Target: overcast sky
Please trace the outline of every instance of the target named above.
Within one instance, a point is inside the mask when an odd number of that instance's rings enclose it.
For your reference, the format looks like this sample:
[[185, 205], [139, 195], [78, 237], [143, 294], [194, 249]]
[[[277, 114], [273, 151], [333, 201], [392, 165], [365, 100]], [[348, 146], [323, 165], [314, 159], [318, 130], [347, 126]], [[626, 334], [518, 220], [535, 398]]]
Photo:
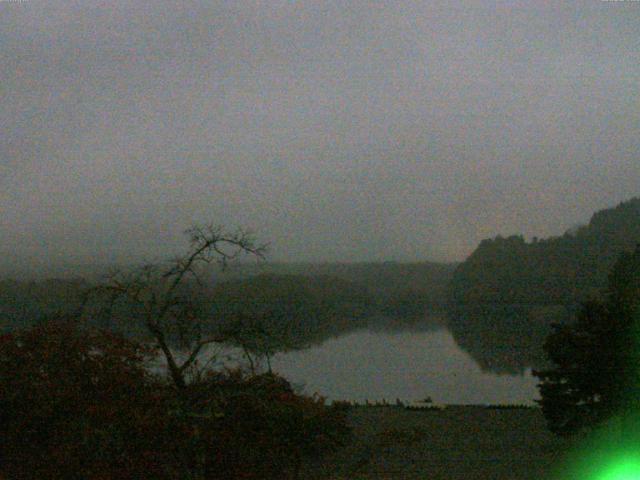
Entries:
[[277, 0], [186, 2], [156, 0], [0, 1], [0, 255], [14, 263], [112, 261], [150, 258], [179, 250], [184, 245], [181, 233], [189, 224], [210, 222], [255, 230], [259, 239], [270, 242], [273, 260], [463, 260], [483, 238], [516, 233], [544, 238], [589, 220], [591, 213], [640, 194], [640, 1], [557, 2], [297, 1]]

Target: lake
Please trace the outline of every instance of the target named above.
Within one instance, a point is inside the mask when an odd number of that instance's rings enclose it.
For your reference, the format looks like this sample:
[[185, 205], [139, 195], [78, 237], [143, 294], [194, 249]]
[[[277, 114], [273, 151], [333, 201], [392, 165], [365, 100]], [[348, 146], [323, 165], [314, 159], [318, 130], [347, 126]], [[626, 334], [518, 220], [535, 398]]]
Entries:
[[[498, 373], [481, 368], [474, 358], [460, 347], [444, 323], [431, 321], [415, 324], [385, 322], [383, 329], [379, 323], [367, 328], [337, 333], [305, 349], [274, 354], [271, 360], [272, 370], [287, 379], [297, 389], [309, 395], [318, 394], [330, 400], [346, 400], [361, 403], [386, 401], [393, 404], [397, 399], [407, 403], [430, 397], [434, 403], [464, 405], [493, 404], [535, 404], [534, 400], [539, 398], [537, 386], [538, 379], [532, 375], [531, 368], [525, 368], [519, 373]], [[240, 348], [215, 344], [203, 350], [199, 360], [201, 366], [214, 358], [213, 368], [249, 366]], [[153, 370], [164, 370], [164, 362], [160, 357]], [[510, 356], [518, 355], [517, 346], [512, 346]], [[503, 341], [503, 349], [509, 347], [509, 338]], [[264, 360], [257, 368], [267, 370]], [[499, 359], [503, 352], [499, 350], [495, 353]]]
[[538, 395], [536, 379], [528, 369], [521, 375], [500, 375], [482, 371], [472, 357], [459, 348], [451, 334], [445, 327], [422, 331], [380, 331], [362, 330], [346, 333], [304, 350], [276, 354], [272, 360], [272, 368], [294, 384], [304, 386], [304, 392], [310, 394], [317, 393], [331, 400], [378, 401], [385, 399], [392, 402], [397, 398], [405, 402], [419, 400], [429, 396], [437, 403], [452, 404], [493, 404], [502, 403], [531, 404]]

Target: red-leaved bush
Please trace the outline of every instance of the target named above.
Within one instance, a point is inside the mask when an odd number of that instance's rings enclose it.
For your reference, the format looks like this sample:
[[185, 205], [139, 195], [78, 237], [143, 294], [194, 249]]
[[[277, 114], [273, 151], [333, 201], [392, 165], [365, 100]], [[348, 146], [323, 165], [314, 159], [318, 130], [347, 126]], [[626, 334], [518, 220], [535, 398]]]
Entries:
[[168, 478], [165, 470], [171, 463], [164, 457], [163, 433], [165, 426], [163, 388], [154, 382], [145, 369], [145, 362], [153, 352], [142, 346], [107, 332], [79, 328], [70, 321], [57, 321], [27, 330], [0, 336], [0, 469], [11, 479]]
[[302, 459], [338, 447], [348, 434], [344, 409], [325, 406], [323, 399], [296, 395], [287, 381], [275, 375], [244, 376], [241, 372], [212, 373], [182, 389], [177, 389], [151, 374], [147, 362], [156, 354], [151, 349], [112, 333], [79, 327], [72, 321], [58, 321], [0, 336], [0, 475], [13, 479], [76, 479], [91, 480], [122, 479], [261, 479], [296, 478]]
[[342, 407], [326, 406], [323, 399], [318, 397], [308, 397], [296, 394], [286, 380], [274, 374], [268, 374], [246, 377], [238, 370], [224, 373], [213, 373], [204, 381], [190, 386], [189, 394], [190, 409], [195, 418], [206, 418], [207, 428], [202, 429], [199, 434], [206, 452], [203, 456], [203, 469], [207, 478], [224, 479], [240, 478], [261, 479], [297, 478], [303, 458], [318, 455], [338, 447], [348, 439], [349, 431], [346, 422], [346, 410]]

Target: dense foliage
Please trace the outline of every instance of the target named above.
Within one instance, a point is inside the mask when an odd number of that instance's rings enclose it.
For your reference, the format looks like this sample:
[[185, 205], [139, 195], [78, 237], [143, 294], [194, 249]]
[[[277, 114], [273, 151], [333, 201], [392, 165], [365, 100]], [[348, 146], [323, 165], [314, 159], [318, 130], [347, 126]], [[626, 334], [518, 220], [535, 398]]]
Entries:
[[547, 366], [543, 345], [546, 337], [551, 330], [551, 324], [567, 321], [571, 313], [569, 309], [561, 305], [512, 305], [506, 304], [480, 305], [451, 306], [448, 318], [448, 327], [458, 345], [470, 354], [483, 370], [501, 374], [521, 374], [530, 368], [543, 368]]
[[110, 478], [119, 475], [148, 475], [161, 478], [157, 466], [168, 463], [161, 458], [165, 451], [162, 444], [162, 391], [154, 386], [143, 365], [151, 352], [111, 333], [90, 330], [80, 331], [69, 321], [46, 324], [0, 337], [0, 447], [1, 469], [11, 478], [57, 479], [62, 478]]
[[[405, 264], [388, 262], [376, 264], [268, 264], [258, 267], [235, 263], [225, 272], [216, 271], [206, 276], [205, 289], [191, 281], [185, 282], [180, 293], [197, 311], [201, 333], [214, 334], [224, 333], [231, 344], [242, 344], [258, 355], [270, 355], [276, 351], [300, 348], [364, 326], [377, 329], [391, 326], [391, 317], [397, 322], [423, 321], [427, 312], [436, 312], [443, 309], [445, 288], [453, 266], [427, 263]], [[0, 330], [9, 331], [13, 329], [38, 324], [44, 317], [60, 313], [71, 314], [79, 310], [83, 300], [83, 293], [93, 285], [83, 280], [56, 279], [39, 281], [0, 281]], [[84, 306], [86, 321], [94, 326], [121, 333], [131, 338], [144, 339], [148, 335], [140, 321], [140, 306], [124, 297], [115, 302], [93, 296]], [[179, 335], [167, 331], [167, 337], [172, 343], [180, 340]]]
[[545, 305], [570, 305], [584, 300], [589, 296], [602, 291], [606, 285], [607, 275], [621, 252], [633, 248], [640, 240], [640, 198], [634, 198], [615, 207], [595, 213], [588, 225], [571, 231], [560, 237], [526, 242], [522, 236], [498, 237], [492, 240], [484, 240], [467, 260], [457, 267], [450, 285], [450, 298], [452, 303], [458, 305], [496, 304]]
[[545, 349], [554, 367], [535, 373], [540, 379], [541, 405], [551, 430], [560, 434], [570, 434], [601, 423], [616, 414], [640, 409], [640, 245], [633, 253], [624, 253], [615, 265], [610, 274], [607, 292], [604, 300], [593, 300], [583, 303], [575, 324], [557, 325], [545, 344]]
[[326, 407], [322, 398], [310, 398], [296, 394], [285, 380], [273, 375], [246, 376], [239, 372], [210, 372], [181, 390], [150, 374], [148, 362], [154, 353], [144, 346], [108, 332], [80, 328], [70, 321], [48, 323], [0, 336], [0, 476], [19, 479], [122, 479], [126, 478], [173, 479], [295, 478], [302, 458], [335, 448], [348, 437], [344, 412], [340, 407]]
[[[343, 405], [327, 407], [321, 397], [307, 397], [296, 394], [289, 383], [280, 377], [269, 373], [255, 376], [245, 376], [237, 372], [214, 373], [200, 382], [190, 386], [186, 400], [182, 404], [180, 417], [196, 419], [194, 432], [198, 437], [202, 461], [201, 467], [205, 478], [226, 479], [243, 478], [268, 479], [297, 478], [304, 457], [316, 457], [346, 443], [350, 431], [346, 424], [346, 411]], [[197, 447], [186, 450], [193, 452]]]
[[[365, 290], [372, 299], [379, 313], [391, 316], [412, 316], [423, 317], [426, 312], [435, 312], [443, 310], [447, 302], [447, 286], [455, 268], [455, 264], [449, 264], [426, 262], [405, 263], [399, 262], [382, 262], [380, 263], [359, 263], [295, 264], [287, 266], [289, 273], [316, 276], [333, 277], [350, 283]], [[285, 268], [276, 264], [275, 268]]]
[[575, 316], [581, 302], [592, 296], [597, 297], [605, 290], [608, 273], [620, 253], [633, 248], [640, 239], [640, 197], [623, 203], [614, 208], [595, 213], [588, 225], [571, 231], [560, 237], [527, 242], [520, 236], [484, 240], [467, 260], [458, 266], [450, 283], [449, 327], [457, 343], [472, 355], [483, 368], [493, 371], [514, 373], [523, 371], [528, 367], [542, 369], [549, 366], [542, 346], [554, 323], [565, 323]]
[[0, 280], [0, 331], [7, 330], [17, 327], [23, 327], [35, 325], [49, 316], [64, 312], [70, 313], [80, 306], [82, 292], [88, 287], [88, 282], [76, 279], [54, 279], [35, 281], [7, 280]]
[[215, 328], [232, 343], [241, 344], [254, 352], [269, 355], [276, 351], [300, 348], [338, 333], [363, 326], [375, 310], [372, 299], [364, 289], [350, 282], [331, 277], [311, 277], [296, 275], [277, 275], [263, 274], [247, 279], [220, 283], [213, 290], [209, 307], [213, 317], [219, 319]]
[[[202, 299], [204, 305], [213, 304], [216, 315], [211, 315], [211, 328], [219, 318], [216, 314], [226, 310], [238, 312], [237, 297], [246, 292], [256, 301], [272, 307], [285, 300], [290, 303], [289, 311], [301, 313], [290, 320], [300, 323], [308, 319], [310, 323], [304, 327], [307, 332], [316, 332], [319, 314], [325, 320], [332, 318], [337, 324], [351, 318], [352, 323], [366, 313], [386, 316], [423, 318], [425, 313], [443, 311], [446, 301], [446, 288], [454, 269], [453, 265], [429, 263], [384, 263], [329, 264], [270, 263], [259, 266], [252, 264], [233, 264], [224, 273], [213, 267], [207, 276], [208, 297]], [[0, 331], [37, 324], [42, 319], [53, 314], [76, 312], [82, 301], [82, 295], [99, 277], [92, 281], [60, 278], [36, 281], [0, 280]], [[114, 305], [108, 315], [100, 315], [98, 309], [93, 309], [89, 320], [96, 326], [119, 331], [128, 335], [138, 335], [132, 304]], [[256, 294], [257, 287], [267, 287], [263, 293]], [[318, 308], [327, 308], [326, 312], [318, 313]], [[281, 311], [285, 307], [276, 307]]]

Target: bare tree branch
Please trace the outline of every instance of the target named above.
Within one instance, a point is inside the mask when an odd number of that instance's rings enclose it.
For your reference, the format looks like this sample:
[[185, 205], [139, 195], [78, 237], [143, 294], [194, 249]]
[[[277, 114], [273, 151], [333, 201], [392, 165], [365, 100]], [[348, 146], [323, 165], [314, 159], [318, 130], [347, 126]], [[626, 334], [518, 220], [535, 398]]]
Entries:
[[[189, 238], [190, 248], [184, 256], [174, 259], [164, 272], [159, 264], [146, 264], [131, 273], [113, 272], [104, 283], [92, 289], [87, 295], [107, 296], [112, 303], [119, 299], [124, 299], [141, 307], [144, 313], [140, 321], [154, 340], [166, 359], [168, 371], [176, 387], [181, 389], [186, 387], [185, 373], [195, 362], [205, 346], [214, 342], [221, 343], [226, 337], [219, 335], [204, 339], [200, 338], [203, 323], [211, 320], [194, 315], [194, 307], [189, 299], [185, 299], [180, 290], [188, 277], [193, 277], [200, 288], [205, 288], [196, 270], [199, 264], [209, 264], [215, 261], [225, 268], [229, 262], [244, 254], [263, 259], [267, 248], [267, 244], [257, 244], [250, 232], [238, 230], [234, 233], [227, 232], [220, 227], [209, 225], [205, 227], [195, 226], [184, 232]], [[170, 343], [169, 334], [176, 330], [182, 347], [188, 348], [187, 359], [179, 363]], [[193, 337], [191, 341], [186, 342], [190, 333]]]

